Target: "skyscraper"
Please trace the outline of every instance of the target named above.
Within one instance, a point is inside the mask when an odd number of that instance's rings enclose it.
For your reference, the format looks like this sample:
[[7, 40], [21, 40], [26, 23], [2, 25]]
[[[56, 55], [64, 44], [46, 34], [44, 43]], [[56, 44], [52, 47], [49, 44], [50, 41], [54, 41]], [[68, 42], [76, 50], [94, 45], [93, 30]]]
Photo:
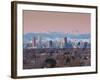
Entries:
[[33, 37], [32, 42], [32, 47], [35, 48], [36, 48], [36, 37]]
[[64, 37], [65, 48], [66, 46], [67, 48], [67, 37]]
[[51, 39], [49, 42], [49, 48], [52, 48], [53, 46], [53, 41]]

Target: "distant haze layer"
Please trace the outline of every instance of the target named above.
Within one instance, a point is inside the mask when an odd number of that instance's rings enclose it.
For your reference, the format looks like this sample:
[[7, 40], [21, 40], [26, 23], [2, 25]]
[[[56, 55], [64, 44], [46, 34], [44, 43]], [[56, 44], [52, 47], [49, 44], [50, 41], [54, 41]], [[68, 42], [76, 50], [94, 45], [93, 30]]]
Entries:
[[24, 27], [23, 25], [24, 29], [24, 34], [28, 33], [37, 32], [41, 33], [48, 32], [57, 32], [72, 33], [80, 33], [78, 34], [83, 33], [90, 33], [91, 31], [90, 32], [91, 28], [91, 15], [88, 13], [81, 13], [61, 12], [45, 11], [32, 11], [24, 10], [23, 13], [23, 21], [24, 25], [23, 23]]

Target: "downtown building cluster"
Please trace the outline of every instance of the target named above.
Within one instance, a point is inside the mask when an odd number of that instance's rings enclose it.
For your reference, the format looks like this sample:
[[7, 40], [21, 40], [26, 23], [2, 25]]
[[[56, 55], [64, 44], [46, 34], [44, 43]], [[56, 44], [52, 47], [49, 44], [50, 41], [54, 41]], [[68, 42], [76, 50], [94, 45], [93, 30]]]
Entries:
[[37, 36], [33, 36], [32, 39], [33, 40], [28, 41], [30, 42], [24, 43], [24, 48], [78, 48], [76, 47], [83, 48], [90, 48], [90, 43], [85, 41], [79, 40], [81, 41], [77, 40], [69, 39], [66, 37], [55, 39], [49, 39], [45, 38], [45, 40], [43, 37], [39, 36], [35, 37]]

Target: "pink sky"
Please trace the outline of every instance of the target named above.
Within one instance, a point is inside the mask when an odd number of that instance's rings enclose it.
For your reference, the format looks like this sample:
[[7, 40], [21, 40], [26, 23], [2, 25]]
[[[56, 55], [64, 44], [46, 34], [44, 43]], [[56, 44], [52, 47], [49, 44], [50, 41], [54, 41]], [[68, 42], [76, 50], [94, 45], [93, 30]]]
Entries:
[[58, 32], [73, 33], [90, 33], [90, 29], [91, 25], [90, 26], [91, 22], [90, 24], [91, 20], [90, 22], [91, 18], [90, 19], [91, 15], [87, 13], [69, 13], [65, 12], [67, 13], [59, 12], [55, 12], [39, 11], [25, 11], [23, 12], [24, 14], [24, 35], [25, 33], [36, 32]]

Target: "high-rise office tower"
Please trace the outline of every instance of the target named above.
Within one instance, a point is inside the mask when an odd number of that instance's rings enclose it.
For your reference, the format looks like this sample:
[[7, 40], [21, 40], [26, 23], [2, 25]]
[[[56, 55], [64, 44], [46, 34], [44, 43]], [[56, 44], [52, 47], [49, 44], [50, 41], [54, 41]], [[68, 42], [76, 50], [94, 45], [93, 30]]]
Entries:
[[64, 46], [64, 41], [62, 39], [60, 42], [60, 48], [63, 48]]
[[32, 42], [32, 47], [35, 48], [36, 46], [36, 37], [33, 37]]
[[67, 48], [67, 37], [64, 37], [65, 48], [66, 46]]
[[43, 48], [42, 43], [42, 36], [38, 35], [38, 48]]
[[67, 43], [67, 37], [64, 38], [65, 43]]
[[49, 48], [52, 48], [53, 46], [53, 41], [51, 39], [49, 42]]

